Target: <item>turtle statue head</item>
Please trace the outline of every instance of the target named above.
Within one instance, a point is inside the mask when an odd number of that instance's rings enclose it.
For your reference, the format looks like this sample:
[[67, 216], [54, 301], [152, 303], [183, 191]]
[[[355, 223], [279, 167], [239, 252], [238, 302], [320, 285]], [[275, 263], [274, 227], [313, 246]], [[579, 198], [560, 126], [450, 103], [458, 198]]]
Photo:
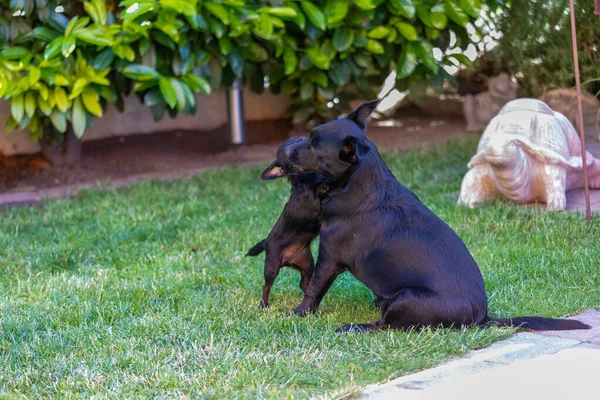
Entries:
[[500, 136], [500, 137], [495, 138], [496, 140], [490, 142], [488, 147], [484, 151], [483, 155], [486, 163], [496, 169], [501, 169], [514, 168], [523, 158], [522, 150], [518, 144], [513, 138]]

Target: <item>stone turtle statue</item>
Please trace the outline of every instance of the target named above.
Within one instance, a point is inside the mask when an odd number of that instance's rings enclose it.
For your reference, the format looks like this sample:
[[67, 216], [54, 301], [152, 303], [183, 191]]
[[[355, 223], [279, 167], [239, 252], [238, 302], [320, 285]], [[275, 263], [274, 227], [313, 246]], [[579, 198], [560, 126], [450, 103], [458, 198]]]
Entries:
[[[517, 203], [545, 202], [549, 210], [564, 210], [566, 206], [566, 191], [575, 188], [583, 188], [583, 170], [581, 156], [581, 142], [575, 129], [565, 116], [552, 110], [548, 105], [538, 99], [516, 99], [506, 104], [492, 120], [485, 130], [480, 140], [477, 151], [468, 164], [469, 170], [463, 180], [458, 204], [472, 208], [482, 202], [504, 198]], [[600, 188], [600, 162], [588, 152], [586, 153], [590, 188]]]

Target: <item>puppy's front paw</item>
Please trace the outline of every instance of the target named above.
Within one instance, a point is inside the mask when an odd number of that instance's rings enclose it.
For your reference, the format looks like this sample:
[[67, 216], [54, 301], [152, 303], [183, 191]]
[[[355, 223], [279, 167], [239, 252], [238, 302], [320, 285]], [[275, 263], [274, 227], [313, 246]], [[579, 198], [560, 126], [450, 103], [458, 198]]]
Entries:
[[261, 308], [265, 308], [269, 307], [269, 303], [267, 302], [263, 302], [265, 301], [261, 300], [258, 307]]

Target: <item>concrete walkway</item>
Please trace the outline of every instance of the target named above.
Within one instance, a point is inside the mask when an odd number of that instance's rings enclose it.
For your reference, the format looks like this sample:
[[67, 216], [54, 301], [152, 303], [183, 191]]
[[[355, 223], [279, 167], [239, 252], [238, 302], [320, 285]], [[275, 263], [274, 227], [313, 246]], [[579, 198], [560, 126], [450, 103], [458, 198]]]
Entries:
[[595, 399], [600, 398], [600, 311], [589, 311], [573, 318], [587, 323], [594, 328], [590, 330], [535, 333], [520, 333], [509, 339], [495, 344], [488, 348], [470, 353], [464, 357], [449, 362], [443, 365], [411, 375], [404, 376], [384, 384], [367, 387], [359, 398], [366, 400], [389, 400], [393, 399], [412, 400], [459, 400], [493, 400], [497, 399], [526, 400], [542, 399], [547, 400]]

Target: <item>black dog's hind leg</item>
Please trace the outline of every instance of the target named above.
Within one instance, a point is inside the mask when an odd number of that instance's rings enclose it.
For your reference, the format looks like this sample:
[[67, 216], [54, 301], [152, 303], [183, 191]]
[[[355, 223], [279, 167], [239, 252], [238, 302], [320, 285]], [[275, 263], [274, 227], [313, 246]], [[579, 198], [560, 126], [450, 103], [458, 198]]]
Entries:
[[302, 302], [294, 311], [295, 314], [303, 316], [309, 311], [316, 312], [323, 297], [329, 289], [337, 277], [343, 270], [337, 263], [325, 260], [323, 260], [320, 253], [314, 274], [306, 291]]
[[406, 288], [401, 290], [385, 304], [382, 314], [382, 318], [378, 321], [370, 324], [351, 324], [345, 325], [338, 329], [337, 332], [366, 332], [380, 328], [392, 328], [404, 330], [414, 327], [429, 326], [448, 326], [452, 325], [452, 321], [459, 321], [462, 319], [453, 319], [450, 310], [453, 308], [450, 301], [443, 301], [439, 298], [434, 296], [430, 291], [414, 288]]
[[264, 271], [264, 275], [265, 283], [263, 288], [262, 299], [259, 307], [268, 307], [269, 303], [269, 297], [271, 288], [279, 273], [281, 268], [281, 262], [280, 257], [276, 257], [268, 253], [265, 262]]

